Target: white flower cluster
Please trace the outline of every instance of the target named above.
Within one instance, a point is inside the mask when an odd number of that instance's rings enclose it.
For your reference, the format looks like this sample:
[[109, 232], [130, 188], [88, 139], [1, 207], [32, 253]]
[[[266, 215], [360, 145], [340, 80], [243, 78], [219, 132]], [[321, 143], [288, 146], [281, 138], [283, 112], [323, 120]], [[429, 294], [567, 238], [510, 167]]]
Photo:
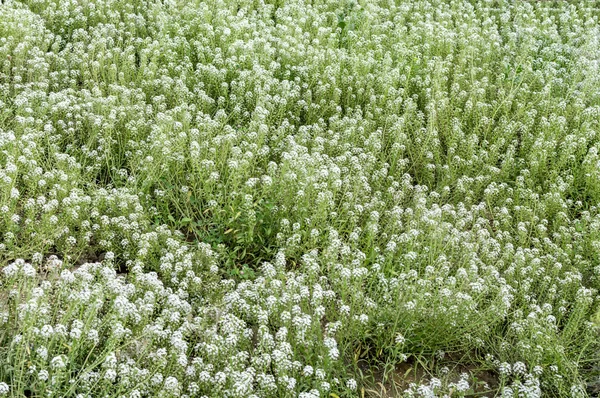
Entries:
[[431, 364], [432, 379], [406, 388], [407, 396], [467, 395], [478, 386], [466, 375], [451, 381], [437, 366], [465, 357], [464, 365], [491, 368], [503, 396], [583, 396], [595, 370], [589, 359], [598, 357], [600, 266], [600, 14], [595, 1], [559, 2], [335, 0], [229, 1], [5, 0], [0, 6], [0, 396], [152, 397], [357, 397], [379, 373], [374, 369], [409, 361]]

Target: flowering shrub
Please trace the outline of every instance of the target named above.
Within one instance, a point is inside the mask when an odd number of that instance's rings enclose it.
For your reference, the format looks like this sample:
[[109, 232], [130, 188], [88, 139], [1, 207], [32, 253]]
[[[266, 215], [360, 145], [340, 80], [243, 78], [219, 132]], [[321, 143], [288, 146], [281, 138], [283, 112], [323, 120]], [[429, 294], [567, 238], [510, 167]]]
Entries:
[[[595, 1], [564, 2], [333, 0], [304, 1], [54, 0], [4, 0], [0, 14], [0, 397], [364, 397], [376, 386], [396, 381], [397, 395], [430, 397], [480, 395], [509, 397], [586, 396], [598, 393], [600, 330], [600, 12]], [[427, 375], [419, 380], [399, 380], [401, 366], [421, 367]], [[494, 383], [477, 384], [477, 368], [494, 376]], [[449, 366], [461, 368], [454, 378]]]

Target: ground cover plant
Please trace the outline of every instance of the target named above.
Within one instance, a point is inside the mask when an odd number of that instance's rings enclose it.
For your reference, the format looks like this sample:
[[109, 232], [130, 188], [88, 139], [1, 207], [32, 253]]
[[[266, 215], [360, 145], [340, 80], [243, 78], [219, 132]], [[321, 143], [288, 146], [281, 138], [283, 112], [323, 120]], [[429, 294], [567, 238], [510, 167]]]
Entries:
[[0, 15], [0, 397], [319, 397], [420, 396], [584, 397], [600, 395], [600, 5], [597, 1], [331, 0], [3, 0]]

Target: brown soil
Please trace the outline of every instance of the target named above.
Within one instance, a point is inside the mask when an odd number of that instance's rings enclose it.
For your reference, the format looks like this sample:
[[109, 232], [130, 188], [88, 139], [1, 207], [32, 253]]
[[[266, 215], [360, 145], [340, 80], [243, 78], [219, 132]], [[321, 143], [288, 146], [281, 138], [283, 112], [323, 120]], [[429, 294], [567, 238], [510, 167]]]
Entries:
[[[461, 374], [465, 373], [469, 375], [468, 381], [472, 387], [472, 392], [465, 396], [476, 397], [495, 397], [498, 393], [498, 388], [499, 384], [497, 374], [488, 370], [483, 370], [475, 366], [461, 365], [449, 363], [445, 364], [449, 369], [448, 374], [444, 375], [436, 374], [432, 374], [426, 369], [414, 361], [410, 361], [397, 365], [393, 372], [388, 372], [387, 377], [382, 371], [369, 369], [367, 364], [364, 363], [359, 366], [364, 375], [371, 375], [373, 380], [362, 388], [360, 396], [366, 398], [390, 398], [403, 396], [404, 391], [409, 388], [412, 383], [418, 384], [428, 384], [432, 377], [445, 380], [444, 384], [458, 381]], [[441, 368], [443, 364], [438, 364], [437, 369]]]

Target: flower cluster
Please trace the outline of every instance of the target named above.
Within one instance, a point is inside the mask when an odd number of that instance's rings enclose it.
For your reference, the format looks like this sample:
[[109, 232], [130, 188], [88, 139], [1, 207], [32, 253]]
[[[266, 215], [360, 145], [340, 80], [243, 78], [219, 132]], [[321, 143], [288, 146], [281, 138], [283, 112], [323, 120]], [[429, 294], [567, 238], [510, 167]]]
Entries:
[[558, 2], [337, 0], [237, 1], [6, 0], [0, 7], [0, 396], [155, 397], [354, 397], [385, 383], [398, 367], [424, 365], [430, 378], [398, 381], [405, 396], [461, 396], [480, 392], [475, 373], [449, 377], [445, 366], [487, 370], [496, 380], [486, 393], [509, 397], [584, 396], [596, 370], [590, 360], [599, 354], [600, 224], [600, 14], [594, 1]]

